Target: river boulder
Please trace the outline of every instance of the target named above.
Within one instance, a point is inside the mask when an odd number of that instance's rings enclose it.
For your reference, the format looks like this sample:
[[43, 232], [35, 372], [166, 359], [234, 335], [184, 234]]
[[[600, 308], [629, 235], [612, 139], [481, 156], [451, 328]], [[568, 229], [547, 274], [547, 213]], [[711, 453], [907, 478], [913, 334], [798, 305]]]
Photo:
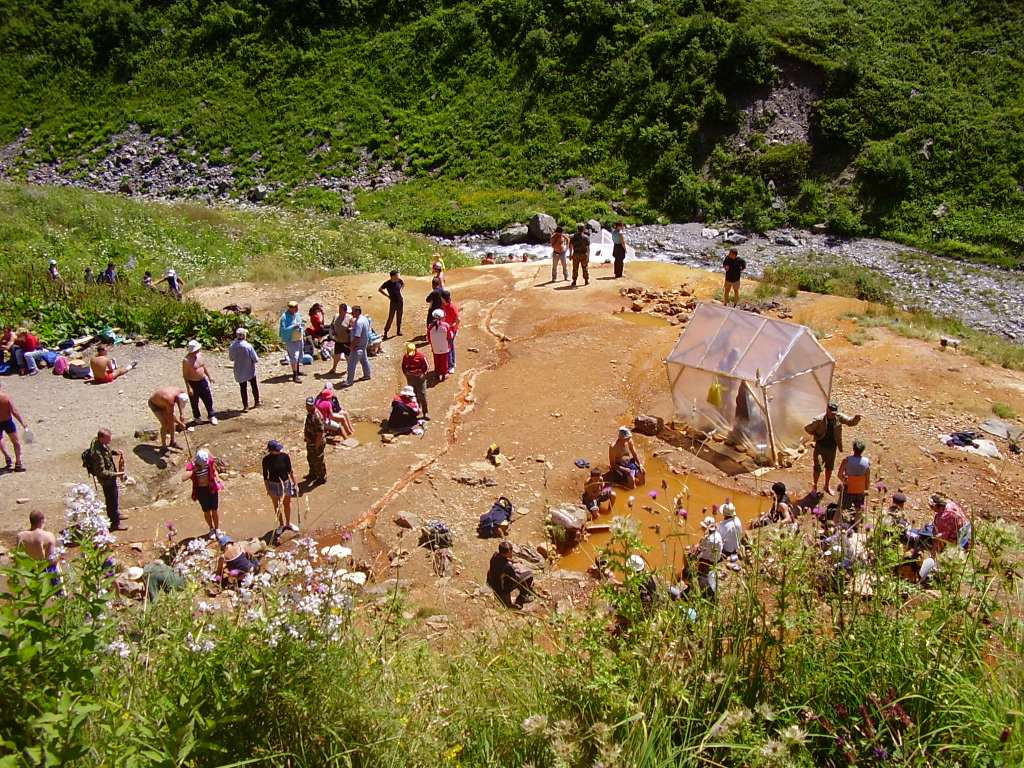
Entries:
[[553, 234], [557, 225], [556, 220], [551, 216], [545, 213], [537, 213], [528, 220], [527, 225], [530, 241], [537, 243], [547, 243]]
[[522, 224], [513, 224], [502, 229], [499, 234], [499, 243], [502, 245], [512, 245], [526, 243], [529, 239], [530, 233], [527, 226]]

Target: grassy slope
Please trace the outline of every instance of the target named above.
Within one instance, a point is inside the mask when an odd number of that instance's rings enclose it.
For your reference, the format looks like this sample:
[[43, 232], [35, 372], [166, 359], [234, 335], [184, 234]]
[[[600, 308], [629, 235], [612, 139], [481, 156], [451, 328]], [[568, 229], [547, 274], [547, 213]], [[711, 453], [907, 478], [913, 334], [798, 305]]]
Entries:
[[[1024, 13], [1017, 4], [895, 0], [663, 0], [621, 4], [598, 0], [407, 4], [367, 0], [259, 6], [252, 2], [159, 5], [98, 0], [38, 4], [3, 0], [9, 19], [0, 29], [0, 137], [13, 138], [24, 124], [33, 126], [35, 157], [74, 158], [133, 121], [161, 134], [178, 136], [234, 167], [243, 187], [255, 179], [257, 166], [285, 186], [277, 201], [335, 208], [334, 194], [307, 190], [292, 198], [292, 186], [319, 173], [343, 175], [364, 145], [381, 160], [408, 161], [414, 183], [360, 197], [360, 207], [371, 216], [416, 229], [451, 232], [500, 223], [542, 206], [571, 219], [591, 213], [610, 216], [609, 201], [622, 200], [634, 218], [739, 216], [754, 226], [827, 220], [839, 232], [875, 231], [971, 258], [1018, 265], [1024, 253], [1022, 65], [1016, 41], [1024, 34]], [[830, 73], [809, 161], [760, 147], [712, 151], [737, 118], [729, 100], [770, 77], [769, 63], [782, 51], [818, 63]], [[579, 200], [552, 190], [518, 194], [576, 174], [600, 183], [591, 196]], [[764, 181], [786, 175], [787, 213], [772, 212]], [[852, 164], [858, 180], [839, 184], [840, 170]], [[917, 153], [926, 139], [932, 139], [931, 160]], [[940, 221], [931, 216], [940, 202], [950, 209]]]

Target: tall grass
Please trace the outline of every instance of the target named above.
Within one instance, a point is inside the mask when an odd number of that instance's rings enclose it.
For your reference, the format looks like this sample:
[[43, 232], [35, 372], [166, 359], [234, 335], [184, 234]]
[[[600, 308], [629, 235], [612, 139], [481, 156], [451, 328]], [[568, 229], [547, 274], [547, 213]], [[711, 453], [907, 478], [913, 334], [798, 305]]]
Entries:
[[[744, 575], [730, 575], [718, 604], [697, 599], [642, 605], [635, 581], [602, 590], [592, 607], [567, 616], [506, 617], [495, 631], [451, 631], [441, 640], [430, 640], [398, 600], [347, 609], [334, 607], [282, 610], [274, 589], [292, 590], [287, 579], [261, 591], [241, 590], [221, 609], [210, 612], [201, 591], [167, 595], [150, 608], [112, 605], [96, 592], [104, 583], [103, 551], [85, 550], [59, 599], [22, 559], [3, 573], [12, 587], [0, 609], [0, 681], [18, 691], [17, 705], [0, 713], [0, 737], [9, 753], [4, 766], [38, 765], [38, 755], [68, 752], [67, 765], [194, 765], [391, 766], [663, 766], [1018, 765], [1024, 757], [1024, 637], [1019, 576], [1006, 577], [1003, 545], [1019, 546], [1019, 535], [999, 523], [979, 524], [981, 545], [969, 561], [944, 560], [940, 591], [926, 592], [894, 578], [890, 565], [897, 556], [878, 532], [873, 563], [856, 567], [874, 586], [870, 596], [849, 589], [853, 577], [833, 567], [798, 535], [768, 531], [756, 544]], [[69, 668], [90, 673], [67, 678]]]

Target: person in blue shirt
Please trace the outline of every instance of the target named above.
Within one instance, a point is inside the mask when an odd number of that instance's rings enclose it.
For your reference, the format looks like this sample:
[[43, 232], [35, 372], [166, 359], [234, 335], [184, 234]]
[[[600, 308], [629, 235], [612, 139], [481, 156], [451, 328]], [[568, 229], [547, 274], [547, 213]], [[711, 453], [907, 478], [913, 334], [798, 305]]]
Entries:
[[352, 311], [353, 320], [350, 331], [350, 352], [347, 359], [347, 379], [346, 386], [351, 387], [354, 382], [355, 371], [357, 362], [361, 365], [364, 379], [369, 380], [372, 376], [367, 354], [371, 330], [368, 318], [362, 314], [361, 306], [353, 306]]
[[291, 364], [293, 382], [298, 383], [301, 372], [301, 364], [303, 351], [304, 325], [303, 321], [299, 314], [299, 306], [297, 302], [289, 301], [286, 311], [282, 314], [279, 324], [279, 336], [286, 349], [288, 359]]
[[251, 387], [254, 400], [254, 407], [258, 407], [260, 403], [260, 396], [257, 379], [256, 365], [259, 359], [254, 347], [247, 341], [247, 329], [239, 327], [236, 331], [236, 338], [229, 347], [228, 355], [233, 364], [234, 378], [239, 385], [243, 407], [243, 412], [248, 411], [249, 406], [247, 386]]

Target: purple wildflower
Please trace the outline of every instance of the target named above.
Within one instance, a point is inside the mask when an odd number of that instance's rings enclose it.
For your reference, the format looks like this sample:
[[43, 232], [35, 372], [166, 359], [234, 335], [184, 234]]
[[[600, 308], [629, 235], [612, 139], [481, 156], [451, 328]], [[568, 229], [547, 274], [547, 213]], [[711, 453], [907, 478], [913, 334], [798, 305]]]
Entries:
[[889, 759], [890, 756], [889, 751], [882, 747], [877, 746], [872, 749], [873, 757], [878, 761], [884, 761]]

